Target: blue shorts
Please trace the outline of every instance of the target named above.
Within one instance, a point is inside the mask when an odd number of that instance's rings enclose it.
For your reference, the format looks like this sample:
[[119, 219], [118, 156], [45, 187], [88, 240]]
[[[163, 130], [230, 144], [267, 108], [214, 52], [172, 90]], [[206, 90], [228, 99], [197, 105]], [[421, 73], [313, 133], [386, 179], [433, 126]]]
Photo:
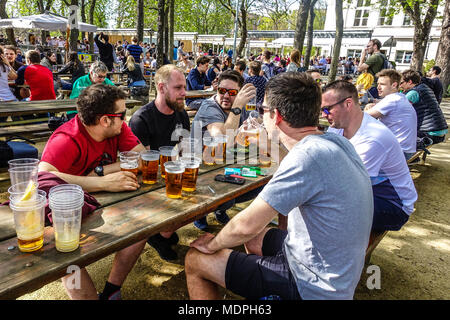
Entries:
[[256, 300], [269, 295], [277, 295], [283, 300], [300, 300], [301, 298], [294, 278], [290, 270], [284, 253], [282, 249], [285, 237], [287, 236], [287, 231], [282, 230], [275, 228], [271, 228], [266, 234], [263, 240], [262, 253], [263, 257], [253, 254], [247, 254], [242, 252], [234, 251], [230, 254], [227, 264], [225, 274], [225, 283], [227, 289], [247, 299]]
[[372, 230], [377, 231], [384, 231], [388, 230], [397, 231], [408, 221], [409, 217], [399, 206], [399, 204], [395, 204], [385, 199], [378, 197], [374, 195], [374, 214], [373, 219]]

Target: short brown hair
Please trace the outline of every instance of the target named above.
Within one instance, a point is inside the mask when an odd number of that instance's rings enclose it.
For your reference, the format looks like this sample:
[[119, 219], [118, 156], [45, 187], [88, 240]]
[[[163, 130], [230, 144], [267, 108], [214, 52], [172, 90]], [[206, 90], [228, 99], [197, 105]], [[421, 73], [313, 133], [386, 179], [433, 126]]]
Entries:
[[260, 74], [261, 68], [261, 62], [259, 61], [251, 61], [249, 65], [249, 69], [252, 71], [253, 75], [258, 76]]
[[121, 100], [125, 100], [127, 96], [125, 92], [116, 86], [106, 85], [101, 83], [92, 85], [83, 90], [79, 96], [77, 102], [77, 110], [81, 121], [88, 126], [96, 125], [99, 119], [102, 115], [115, 113], [116, 105], [116, 101]]
[[296, 49], [295, 49], [291, 52], [290, 57], [290, 59], [291, 61], [296, 63], [298, 66], [300, 63], [300, 52]]
[[221, 81], [226, 80], [230, 80], [236, 82], [241, 89], [244, 83], [244, 79], [238, 71], [234, 70], [227, 70], [223, 72], [222, 72], [219, 77], [218, 80], [218, 85], [220, 85]]
[[238, 67], [239, 70], [241, 71], [245, 71], [246, 67], [247, 67], [245, 62], [244, 60], [240, 60], [236, 62], [235, 66]]
[[196, 62], [197, 67], [198, 66], [204, 64], [209, 64], [210, 60], [211, 59], [205, 56], [202, 56], [198, 58]]
[[41, 58], [39, 53], [37, 51], [33, 50], [28, 50], [25, 55], [25, 58], [29, 60], [31, 61], [29, 62], [36, 64], [41, 62]]
[[300, 128], [308, 126], [317, 126], [319, 119], [321, 103], [321, 89], [313, 79], [305, 73], [293, 72], [282, 73], [271, 78], [267, 83], [265, 89], [265, 95], [268, 106], [271, 110], [277, 109], [285, 121], [293, 128]]
[[387, 77], [390, 79], [390, 83], [392, 84], [396, 82], [398, 87], [400, 83], [402, 77], [400, 73], [395, 70], [391, 69], [383, 69], [383, 70], [377, 73], [376, 76], [378, 78], [383, 77]]
[[402, 72], [402, 79], [406, 82], [410, 81], [411, 79], [412, 83], [417, 85], [418, 84], [421, 82], [421, 78], [419, 73], [417, 71], [410, 69]]
[[6, 50], [9, 50], [14, 51], [15, 55], [17, 52], [17, 48], [15, 46], [11, 45], [7, 45], [3, 48]]
[[380, 41], [381, 40], [376, 39], [372, 39], [368, 42], [372, 42], [373, 45], [377, 46], [377, 47], [379, 51], [382, 45]]
[[335, 90], [338, 96], [342, 98], [344, 97], [351, 96], [354, 102], [358, 104], [359, 104], [358, 93], [358, 92], [354, 84], [348, 82], [348, 81], [341, 80], [337, 80], [325, 85], [322, 89], [322, 94], [323, 94], [330, 90]]

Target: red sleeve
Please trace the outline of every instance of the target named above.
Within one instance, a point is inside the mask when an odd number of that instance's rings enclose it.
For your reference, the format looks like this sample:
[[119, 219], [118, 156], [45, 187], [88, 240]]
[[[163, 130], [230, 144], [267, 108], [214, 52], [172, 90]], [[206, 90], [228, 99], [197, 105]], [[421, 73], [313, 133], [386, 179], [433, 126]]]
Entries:
[[125, 151], [129, 151], [131, 150], [139, 144], [141, 143], [139, 139], [135, 136], [129, 127], [125, 122], [123, 122], [120, 137], [119, 135], [119, 140], [118, 147], [120, 152]]
[[71, 171], [76, 167], [75, 163], [81, 153], [78, 146], [72, 138], [63, 133], [56, 133], [49, 139], [44, 149], [41, 160], [50, 164], [54, 166], [60, 172], [71, 174], [76, 174]]

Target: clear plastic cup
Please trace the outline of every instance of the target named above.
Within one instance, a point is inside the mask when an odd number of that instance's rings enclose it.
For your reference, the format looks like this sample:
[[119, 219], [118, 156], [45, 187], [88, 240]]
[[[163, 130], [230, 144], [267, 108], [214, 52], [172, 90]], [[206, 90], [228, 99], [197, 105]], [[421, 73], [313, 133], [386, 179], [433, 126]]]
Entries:
[[82, 210], [84, 203], [84, 192], [80, 186], [72, 184], [66, 184], [64, 185], [59, 185], [51, 188], [49, 194], [49, 206], [52, 211], [52, 215], [55, 238], [55, 245], [57, 250], [61, 252], [70, 252], [76, 250], [79, 246], [80, 230], [81, 226]]
[[214, 155], [215, 163], [221, 164], [225, 162], [226, 156], [226, 149], [228, 136], [226, 135], [220, 134], [222, 135], [217, 135], [214, 137], [217, 143], [217, 145], [215, 148]]
[[38, 167], [36, 166], [19, 166], [8, 169], [10, 177], [11, 183], [11, 185], [13, 185], [25, 182], [27, 183], [31, 182], [35, 182], [37, 185], [38, 177]]
[[128, 151], [124, 152], [120, 152], [119, 155], [120, 163], [120, 167], [122, 171], [127, 171], [131, 172], [137, 176], [139, 172], [139, 160], [140, 154], [137, 152], [131, 151]]
[[201, 145], [200, 140], [192, 138], [183, 138], [183, 140], [179, 143], [180, 155], [180, 156], [184, 156], [187, 154], [195, 154], [193, 153], [200, 155], [201, 153]]
[[181, 198], [182, 194], [182, 175], [185, 171], [185, 167], [181, 161], [169, 161], [165, 163], [166, 176], [165, 174], [166, 189], [166, 193], [167, 197], [175, 199], [177, 198]]
[[18, 240], [18, 246], [20, 251], [25, 252], [32, 252], [38, 250], [43, 247], [44, 238], [45, 206], [47, 202], [46, 194], [43, 190], [38, 190], [34, 198], [27, 200], [21, 200], [21, 197], [10, 195], [10, 207], [13, 212], [16, 232]]
[[38, 166], [39, 162], [39, 159], [33, 158], [24, 158], [20, 159], [13, 159], [8, 161], [9, 167], [10, 168], [26, 166]]
[[184, 166], [185, 170], [182, 175], [182, 190], [188, 192], [194, 192], [196, 189], [196, 183], [198, 176], [199, 167], [201, 163], [202, 159], [195, 157], [181, 157], [180, 160]]
[[177, 150], [172, 146], [162, 146], [159, 148], [160, 156], [161, 176], [161, 177], [165, 178], [165, 163], [168, 161], [175, 161], [177, 158]]
[[157, 175], [158, 171], [160, 154], [159, 151], [155, 150], [149, 150], [141, 152], [142, 171], [143, 183], [146, 184], [153, 184], [157, 182]]
[[39, 184], [37, 182], [35, 185], [34, 181], [30, 181], [32, 182], [24, 182], [17, 184], [13, 185], [9, 187], [8, 192], [10, 195], [10, 199], [19, 200], [29, 200], [36, 199]]
[[213, 137], [204, 137], [203, 140], [204, 147], [203, 148], [203, 162], [207, 165], [214, 165], [215, 163], [215, 150], [218, 145], [218, 144], [217, 140]]

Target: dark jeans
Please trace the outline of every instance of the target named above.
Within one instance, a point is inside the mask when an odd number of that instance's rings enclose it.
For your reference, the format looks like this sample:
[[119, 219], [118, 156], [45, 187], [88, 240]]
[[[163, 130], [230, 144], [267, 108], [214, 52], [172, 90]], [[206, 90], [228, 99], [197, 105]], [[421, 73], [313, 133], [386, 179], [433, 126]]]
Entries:
[[193, 110], [197, 110], [201, 107], [200, 106], [205, 99], [198, 99], [191, 101], [189, 105], [188, 104], [188, 108]]

